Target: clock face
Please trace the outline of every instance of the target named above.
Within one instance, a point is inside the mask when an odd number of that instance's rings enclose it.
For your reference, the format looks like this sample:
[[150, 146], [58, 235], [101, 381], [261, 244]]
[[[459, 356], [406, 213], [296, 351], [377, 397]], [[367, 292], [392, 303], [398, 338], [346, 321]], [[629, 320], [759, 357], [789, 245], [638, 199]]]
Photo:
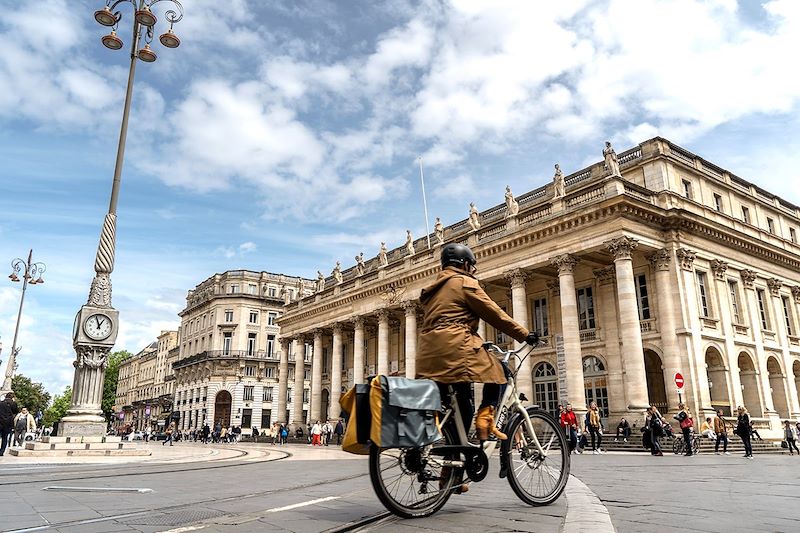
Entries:
[[113, 327], [111, 319], [106, 315], [97, 313], [90, 316], [84, 321], [84, 331], [88, 337], [94, 340], [102, 340], [110, 336]]

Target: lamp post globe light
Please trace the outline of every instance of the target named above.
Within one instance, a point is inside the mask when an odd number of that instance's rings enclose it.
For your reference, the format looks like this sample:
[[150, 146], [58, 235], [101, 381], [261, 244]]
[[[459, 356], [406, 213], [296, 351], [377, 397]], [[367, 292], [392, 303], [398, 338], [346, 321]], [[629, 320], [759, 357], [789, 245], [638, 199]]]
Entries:
[[119, 327], [118, 311], [112, 307], [110, 276], [113, 270], [115, 251], [116, 214], [136, 64], [138, 60], [150, 63], [157, 59], [156, 52], [150, 48], [158, 18], [151, 8], [161, 2], [168, 2], [172, 5], [163, 15], [170, 27], [158, 39], [166, 48], [177, 48], [181, 42], [173, 31], [173, 26], [183, 18], [183, 8], [179, 0], [108, 0], [106, 6], [96, 11], [93, 16], [99, 24], [111, 28], [111, 32], [101, 38], [102, 45], [112, 50], [119, 50], [125, 45], [116, 31], [123, 18], [117, 7], [124, 3], [133, 7], [130, 65], [109, 208], [104, 220], [94, 265], [95, 275], [91, 285], [87, 303], [81, 307], [76, 316], [73, 329], [73, 345], [76, 351], [75, 370], [70, 407], [59, 428], [59, 436], [101, 436], [105, 434], [106, 426], [101, 407], [104, 376], [109, 353], [115, 342]]
[[[35, 285], [44, 283], [42, 276], [46, 269], [46, 265], [41, 262], [33, 262], [32, 254], [32, 250], [30, 250], [27, 261], [21, 258], [14, 259], [11, 264], [12, 272], [8, 277], [13, 282], [18, 282], [22, 281], [22, 288], [17, 319], [15, 329], [11, 350], [6, 368], [4, 380], [0, 392], [0, 398], [12, 390], [12, 379], [17, 367], [16, 358], [21, 348], [17, 347], [17, 342], [24, 300], [28, 285]], [[0, 343], [0, 350], [2, 346]]]

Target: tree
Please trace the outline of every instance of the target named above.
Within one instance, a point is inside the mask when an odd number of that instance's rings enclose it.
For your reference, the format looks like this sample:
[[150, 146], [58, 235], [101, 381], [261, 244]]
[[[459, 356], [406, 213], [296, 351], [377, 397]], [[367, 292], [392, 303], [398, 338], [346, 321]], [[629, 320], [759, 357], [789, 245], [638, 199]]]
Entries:
[[23, 375], [15, 375], [12, 379], [12, 390], [16, 397], [15, 399], [20, 408], [26, 407], [29, 412], [35, 416], [37, 412], [45, 410], [50, 402], [51, 396], [45, 389], [41, 383], [34, 382], [29, 378]]
[[48, 427], [52, 426], [54, 422], [58, 421], [65, 416], [66, 413], [70, 406], [72, 394], [71, 387], [67, 387], [63, 394], [55, 396], [51, 405], [44, 413], [42, 424], [43, 427]]
[[108, 364], [105, 373], [103, 389], [103, 397], [101, 407], [107, 422], [111, 421], [114, 415], [113, 409], [116, 399], [116, 393], [118, 381], [119, 367], [121, 362], [133, 356], [129, 351], [121, 351], [113, 352], [109, 355]]

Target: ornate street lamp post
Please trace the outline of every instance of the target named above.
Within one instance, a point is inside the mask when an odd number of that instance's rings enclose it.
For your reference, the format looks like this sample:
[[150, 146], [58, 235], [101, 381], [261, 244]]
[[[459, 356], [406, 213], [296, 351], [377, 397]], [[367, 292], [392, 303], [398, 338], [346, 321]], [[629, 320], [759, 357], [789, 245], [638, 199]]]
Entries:
[[8, 277], [12, 282], [20, 282], [20, 273], [22, 280], [22, 290], [17, 318], [10, 356], [7, 364], [4, 381], [0, 390], [0, 397], [4, 397], [6, 393], [12, 391], [12, 379], [16, 369], [16, 357], [21, 349], [17, 347], [17, 341], [26, 290], [29, 285], [34, 285], [44, 283], [42, 276], [46, 269], [45, 264], [40, 262], [33, 262], [32, 257], [32, 250], [30, 250], [27, 261], [21, 258], [14, 259], [11, 264], [12, 272]]
[[115, 10], [119, 4], [129, 4], [133, 7], [131, 55], [130, 66], [109, 209], [104, 221], [94, 267], [96, 273], [91, 285], [87, 304], [83, 305], [76, 316], [73, 331], [73, 343], [77, 357], [73, 364], [75, 368], [71, 405], [59, 429], [60, 436], [100, 436], [105, 434], [106, 425], [101, 408], [104, 375], [109, 353], [115, 342], [118, 332], [118, 312], [112, 307], [110, 275], [114, 269], [116, 214], [135, 70], [137, 59], [149, 63], [156, 60], [156, 54], [151, 48], [157, 16], [152, 11], [153, 6], [163, 1], [169, 1], [175, 8], [165, 11], [165, 18], [169, 24], [169, 29], [158, 38], [161, 44], [168, 48], [177, 48], [181, 42], [173, 32], [173, 26], [183, 18], [183, 9], [179, 0], [115, 0], [109, 0], [105, 7], [95, 12], [94, 17], [98, 23], [111, 28], [111, 32], [101, 39], [103, 45], [112, 50], [123, 48], [123, 41], [115, 34], [122, 17], [121, 13]]

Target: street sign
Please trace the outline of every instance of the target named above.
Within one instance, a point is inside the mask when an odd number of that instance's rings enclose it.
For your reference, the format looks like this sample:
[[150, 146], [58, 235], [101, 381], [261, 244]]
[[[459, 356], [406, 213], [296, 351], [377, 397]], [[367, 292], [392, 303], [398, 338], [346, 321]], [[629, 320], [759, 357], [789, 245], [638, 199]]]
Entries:
[[674, 377], [674, 381], [676, 385], [679, 390], [683, 388], [684, 384], [684, 379], [681, 373], [676, 373]]

